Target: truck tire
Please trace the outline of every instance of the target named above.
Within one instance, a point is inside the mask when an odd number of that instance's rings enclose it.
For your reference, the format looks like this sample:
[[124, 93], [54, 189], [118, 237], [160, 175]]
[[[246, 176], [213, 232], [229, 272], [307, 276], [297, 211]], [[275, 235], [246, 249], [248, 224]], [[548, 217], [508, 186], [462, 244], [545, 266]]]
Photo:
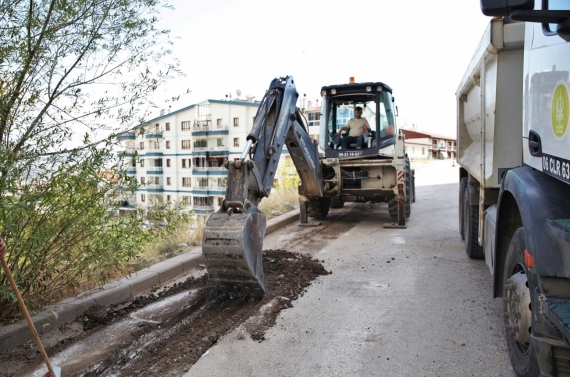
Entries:
[[466, 188], [463, 199], [463, 208], [464, 230], [464, 238], [467, 255], [473, 259], [480, 259], [484, 258], [484, 249], [478, 243], [479, 221], [479, 205], [471, 205], [470, 200], [470, 196], [468, 193], [468, 188]]
[[330, 204], [330, 198], [308, 198], [307, 213], [308, 217], [319, 218], [325, 218], [329, 212]]
[[465, 237], [465, 233], [464, 228], [465, 230], [464, 210], [465, 212], [464, 203], [464, 198], [468, 183], [468, 177], [464, 177], [460, 179], [459, 192], [459, 206], [458, 204], [459, 212], [459, 229], [461, 237], [464, 241]]
[[528, 271], [524, 259], [525, 243], [524, 230], [521, 226], [514, 234], [507, 250], [504, 273], [503, 290], [506, 336], [512, 367], [517, 377], [539, 376], [540, 372], [533, 340], [530, 336], [533, 316], [530, 297], [532, 290], [531, 283], [528, 279]]
[[335, 197], [331, 198], [330, 203], [330, 207], [333, 208], [340, 208], [344, 207], [344, 197], [340, 196]]

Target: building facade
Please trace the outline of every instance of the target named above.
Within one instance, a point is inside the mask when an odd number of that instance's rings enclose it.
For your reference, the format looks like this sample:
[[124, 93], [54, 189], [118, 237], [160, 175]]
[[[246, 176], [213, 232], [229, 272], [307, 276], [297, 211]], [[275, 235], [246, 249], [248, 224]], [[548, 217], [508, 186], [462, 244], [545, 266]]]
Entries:
[[406, 139], [406, 151], [410, 158], [448, 159], [456, 159], [456, 138], [448, 136], [439, 135], [424, 131], [418, 131], [413, 129], [401, 128], [401, 130], [404, 134]]
[[224, 197], [227, 184], [227, 170], [223, 167], [226, 160], [239, 158], [245, 146], [246, 137], [252, 126], [260, 102], [249, 100], [209, 100], [162, 115], [137, 127], [135, 131], [118, 137], [125, 149], [119, 152], [126, 156], [135, 156], [126, 173], [135, 177], [142, 186], [134, 193], [130, 194], [123, 203], [122, 213], [133, 209], [138, 205], [144, 207], [160, 205], [170, 202], [182, 201], [188, 210], [193, 210], [196, 215], [208, 215], [218, 210]]

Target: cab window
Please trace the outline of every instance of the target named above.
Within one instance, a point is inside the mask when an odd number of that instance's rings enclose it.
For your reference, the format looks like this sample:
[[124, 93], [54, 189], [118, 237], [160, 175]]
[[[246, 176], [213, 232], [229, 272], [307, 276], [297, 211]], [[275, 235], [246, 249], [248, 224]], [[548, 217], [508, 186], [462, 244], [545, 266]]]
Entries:
[[[543, 0], [543, 9], [550, 10], [570, 10], [570, 1], [566, 0]], [[546, 35], [556, 35], [557, 24], [543, 24], [543, 30]]]

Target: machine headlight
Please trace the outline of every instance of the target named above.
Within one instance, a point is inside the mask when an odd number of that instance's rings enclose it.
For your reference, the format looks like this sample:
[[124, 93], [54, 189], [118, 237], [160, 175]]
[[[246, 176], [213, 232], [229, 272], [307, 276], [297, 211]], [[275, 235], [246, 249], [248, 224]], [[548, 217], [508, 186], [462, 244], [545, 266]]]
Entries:
[[382, 86], [377, 86], [377, 91], [382, 91], [382, 89], [383, 91]]
[[367, 92], [371, 92], [372, 89], [371, 86], [367, 86], [366, 89]]
[[323, 97], [327, 95], [327, 94], [326, 90], [322, 90], [321, 92], [321, 96]]
[[336, 95], [337, 91], [336, 93], [336, 89], [331, 89], [331, 93], [332, 95]]

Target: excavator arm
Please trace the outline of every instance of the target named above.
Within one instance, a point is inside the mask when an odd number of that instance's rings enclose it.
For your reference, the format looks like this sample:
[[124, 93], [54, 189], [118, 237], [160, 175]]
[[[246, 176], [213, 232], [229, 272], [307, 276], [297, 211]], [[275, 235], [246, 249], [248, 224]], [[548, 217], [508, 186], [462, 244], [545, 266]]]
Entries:
[[305, 196], [323, 197], [323, 184], [317, 144], [308, 135], [306, 122], [296, 106], [298, 96], [293, 78], [289, 77], [273, 79], [260, 105], [251, 131], [246, 138], [247, 142], [243, 152], [239, 159], [227, 162], [228, 183], [224, 200], [218, 212], [211, 215], [206, 223], [203, 236], [202, 247], [206, 267], [210, 279], [220, 290], [230, 293], [242, 293], [263, 296], [267, 290], [262, 265], [262, 248], [266, 222], [265, 216], [257, 208], [259, 202], [270, 194], [283, 148], [286, 146], [303, 183], [303, 192]]

